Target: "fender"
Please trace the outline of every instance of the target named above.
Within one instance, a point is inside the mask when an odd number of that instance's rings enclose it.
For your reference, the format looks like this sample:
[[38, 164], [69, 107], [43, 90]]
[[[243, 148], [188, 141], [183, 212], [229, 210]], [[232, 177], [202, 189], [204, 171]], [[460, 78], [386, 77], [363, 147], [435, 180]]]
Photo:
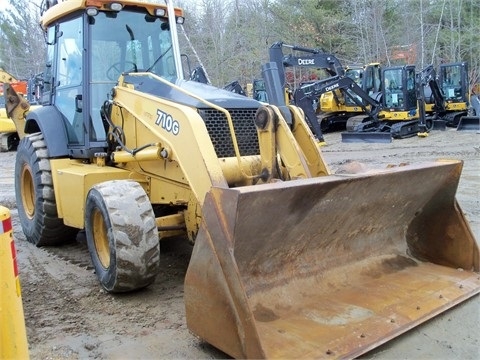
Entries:
[[62, 115], [55, 106], [48, 105], [50, 106], [43, 106], [29, 112], [26, 117], [25, 132], [27, 134], [31, 134], [37, 132], [41, 132], [44, 136], [44, 140], [47, 146], [49, 157], [61, 157], [68, 156], [69, 152], [67, 147], [68, 141], [66, 132], [64, 126], [64, 120]]

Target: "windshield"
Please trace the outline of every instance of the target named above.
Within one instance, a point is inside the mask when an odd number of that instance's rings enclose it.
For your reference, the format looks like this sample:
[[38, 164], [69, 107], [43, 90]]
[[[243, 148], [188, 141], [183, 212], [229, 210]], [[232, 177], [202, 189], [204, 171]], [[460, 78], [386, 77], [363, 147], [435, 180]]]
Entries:
[[402, 68], [386, 69], [384, 72], [384, 82], [385, 90], [384, 105], [390, 108], [395, 108], [405, 110], [416, 108], [417, 103], [416, 99], [415, 84], [415, 69], [411, 67], [406, 69]]
[[384, 75], [385, 97], [385, 105], [390, 108], [404, 108], [404, 96], [402, 78], [402, 69], [388, 69], [390, 70], [385, 70]]
[[457, 65], [453, 65], [449, 66], [442, 66], [440, 76], [442, 84], [442, 89], [444, 93], [447, 100], [457, 100], [462, 101], [462, 84], [461, 67]]
[[167, 20], [152, 16], [145, 13], [126, 8], [119, 12], [101, 12], [96, 16], [90, 18], [91, 30], [91, 49], [92, 81], [116, 81], [122, 72], [131, 71], [139, 72], [149, 71], [170, 81], [176, 81], [177, 75], [173, 54], [171, 35]]
[[104, 141], [106, 136], [101, 117], [100, 109], [116, 84], [121, 73], [126, 72], [151, 72], [173, 83], [178, 77], [173, 56], [172, 39], [167, 20], [149, 15], [145, 12], [126, 7], [121, 12], [100, 12], [95, 16], [88, 17], [90, 50], [89, 55], [89, 91], [91, 95], [89, 101], [89, 112], [94, 130], [90, 134], [92, 140]]

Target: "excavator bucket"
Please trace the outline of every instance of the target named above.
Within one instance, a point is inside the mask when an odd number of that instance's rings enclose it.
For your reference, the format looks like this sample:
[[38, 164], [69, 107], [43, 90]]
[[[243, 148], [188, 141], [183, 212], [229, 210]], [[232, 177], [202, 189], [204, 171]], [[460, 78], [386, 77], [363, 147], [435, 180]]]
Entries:
[[418, 165], [411, 165], [358, 175], [337, 175], [235, 188], [212, 188], [204, 201], [202, 224], [195, 243], [185, 282], [185, 298], [187, 323], [190, 330], [219, 349], [236, 358], [352, 358], [361, 355], [480, 292], [479, 248], [455, 198], [462, 166], [461, 161], [442, 161]]

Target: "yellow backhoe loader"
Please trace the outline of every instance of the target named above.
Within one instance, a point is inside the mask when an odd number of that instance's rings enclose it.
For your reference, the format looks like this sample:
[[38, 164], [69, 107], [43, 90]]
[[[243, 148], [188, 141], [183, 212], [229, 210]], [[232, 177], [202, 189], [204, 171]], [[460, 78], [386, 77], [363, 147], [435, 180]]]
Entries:
[[[34, 76], [27, 80], [18, 80], [12, 75], [0, 67], [0, 152], [13, 151], [17, 148], [19, 141], [20, 135], [24, 136], [23, 129], [19, 130], [23, 133], [18, 135], [16, 124], [8, 116], [5, 104], [8, 100], [6, 94], [5, 87], [12, 87], [16, 94], [23, 96], [28, 101], [21, 101], [22, 107], [17, 108], [27, 112], [29, 108], [34, 109], [39, 107], [38, 102], [40, 95], [39, 91], [40, 83], [39, 75]], [[19, 112], [18, 117], [23, 118], [24, 114]]]
[[19, 138], [15, 125], [11, 119], [7, 115], [5, 105], [4, 89], [7, 84], [12, 87], [13, 87], [16, 93], [26, 95], [27, 91], [27, 82], [18, 80], [12, 75], [0, 67], [0, 151], [6, 151], [15, 150], [18, 144]]
[[[395, 167], [362, 174], [332, 175], [300, 108], [288, 104], [265, 105], [253, 99], [184, 78], [176, 25], [184, 21], [184, 12], [169, 1], [121, 0], [69, 0], [44, 2], [41, 24], [46, 33], [48, 56], [42, 91], [43, 105], [21, 118], [22, 99], [9, 88], [7, 111], [25, 131], [16, 153], [15, 186], [19, 220], [27, 239], [38, 246], [61, 244], [83, 228], [99, 283], [109, 292], [131, 291], [153, 283], [159, 269], [159, 240], [181, 233], [194, 244], [184, 286], [187, 325], [191, 331], [234, 358], [349, 358], [359, 356], [480, 292], [479, 247], [455, 197], [463, 162], [446, 160]], [[267, 88], [278, 87], [283, 92], [274, 61], [264, 65], [262, 71]]]

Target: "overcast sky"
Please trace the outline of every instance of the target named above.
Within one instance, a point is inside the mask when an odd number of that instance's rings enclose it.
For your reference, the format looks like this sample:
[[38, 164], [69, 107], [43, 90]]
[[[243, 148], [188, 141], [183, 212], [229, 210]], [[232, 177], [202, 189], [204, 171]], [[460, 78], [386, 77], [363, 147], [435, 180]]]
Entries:
[[0, 0], [0, 10], [4, 10], [7, 5], [8, 5], [8, 1], [6, 0]]

